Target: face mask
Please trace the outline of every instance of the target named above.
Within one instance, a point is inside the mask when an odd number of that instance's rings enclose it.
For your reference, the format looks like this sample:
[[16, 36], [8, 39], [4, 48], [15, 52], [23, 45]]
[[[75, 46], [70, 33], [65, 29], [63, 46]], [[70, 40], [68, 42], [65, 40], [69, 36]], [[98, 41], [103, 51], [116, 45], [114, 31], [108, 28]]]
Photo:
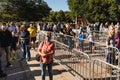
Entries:
[[6, 30], [6, 26], [3, 26], [2, 24], [1, 28], [2, 30]]
[[45, 37], [46, 41], [50, 41], [50, 37], [46, 37], [46, 39]]

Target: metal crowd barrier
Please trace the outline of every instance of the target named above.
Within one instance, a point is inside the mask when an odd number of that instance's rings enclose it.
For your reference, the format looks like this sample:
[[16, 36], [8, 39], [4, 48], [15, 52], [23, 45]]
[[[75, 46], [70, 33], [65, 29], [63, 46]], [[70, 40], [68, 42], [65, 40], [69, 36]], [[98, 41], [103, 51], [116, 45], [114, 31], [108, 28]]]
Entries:
[[[120, 75], [119, 70], [120, 72], [119, 67], [120, 66], [116, 66], [108, 63], [102, 60], [94, 58], [93, 61], [89, 55], [83, 52], [79, 51], [76, 49], [74, 49], [70, 50], [67, 45], [64, 44], [57, 41], [54, 41], [56, 45], [56, 51], [54, 59], [58, 61], [57, 62], [64, 66], [66, 70], [70, 72], [72, 74], [79, 80], [117, 80], [117, 79], [119, 80]], [[113, 71], [111, 73], [106, 71], [109, 70], [106, 68], [110, 68], [108, 67], [112, 67], [109, 69]], [[113, 69], [115, 70], [112, 70]]]
[[56, 51], [54, 59], [58, 61], [56, 62], [58, 62], [66, 68], [66, 70], [67, 70], [76, 77], [80, 80], [87, 79], [89, 79], [91, 76], [90, 71], [91, 73], [91, 60], [89, 56], [85, 53], [77, 50], [76, 49], [70, 50], [67, 45], [65, 45], [57, 41], [54, 41], [56, 45]]
[[105, 42], [107, 37], [108, 37], [108, 30], [107, 32], [105, 31], [93, 31], [93, 35], [95, 36], [95, 42], [100, 42], [98, 41]]
[[[114, 47], [109, 46], [107, 47], [106, 48], [105, 44], [104, 44], [97, 42], [93, 42], [94, 44], [94, 52], [90, 52], [90, 49], [88, 43], [89, 45], [89, 41], [85, 39], [84, 42], [84, 46], [83, 44], [84, 52], [83, 50], [79, 50], [76, 46], [76, 43], [78, 43], [78, 38], [72, 36], [57, 34], [55, 34], [53, 32], [52, 36], [52, 40], [55, 44], [56, 48], [56, 52], [54, 57], [56, 61], [60, 64], [64, 66], [64, 68], [72, 74], [79, 80], [117, 80], [117, 79], [119, 80], [120, 75], [119, 70], [120, 66], [119, 65], [120, 60], [119, 56], [120, 54], [118, 49]], [[108, 47], [109, 48], [112, 48], [113, 53], [114, 51], [114, 55], [113, 59], [115, 59], [117, 55], [118, 59], [117, 65], [115, 61], [111, 64], [107, 63], [106, 60], [105, 56], [107, 52]], [[106, 66], [110, 67], [110, 69], [114, 69], [114, 73], [112, 74], [110, 73], [106, 73]], [[42, 31], [39, 34], [40, 38], [39, 36], [39, 41], [42, 41], [44, 38], [44, 33], [46, 32]], [[118, 74], [113, 74], [115, 73], [117, 73]], [[73, 40], [73, 44], [72, 42]], [[117, 77], [114, 77], [115, 76]]]
[[93, 75], [92, 80], [120, 80], [120, 68], [108, 63], [104, 61], [99, 59], [95, 59], [93, 62], [93, 68], [92, 75], [93, 73], [92, 77]]
[[[95, 45], [89, 46], [89, 42], [90, 41], [84, 40], [84, 45], [83, 46], [84, 52], [88, 54], [91, 58], [92, 60], [96, 58], [99, 59], [104, 60], [102, 61], [106, 61], [106, 56], [110, 48], [113, 54], [112, 59], [112, 60], [111, 64], [116, 65], [120, 66], [119, 65], [118, 57], [119, 58], [120, 57], [120, 53], [118, 49], [116, 47], [110, 46], [106, 46], [105, 43], [99, 42], [91, 42]], [[91, 46], [91, 51], [90, 49]]]
[[97, 42], [93, 41], [92, 44], [94, 45], [90, 45], [90, 41], [89, 41], [86, 39], [85, 38], [83, 44], [80, 43], [78, 39], [78, 37], [72, 36], [67, 35], [63, 34], [56, 33], [55, 35], [53, 32], [53, 40], [59, 41], [59, 42], [64, 44], [69, 46], [67, 47], [70, 49], [74, 49], [74, 48], [79, 50], [83, 52], [88, 54], [91, 58], [91, 59], [98, 58], [103, 60], [106, 61], [106, 55], [108, 51], [108, 48], [111, 48], [113, 53], [114, 53], [113, 59], [112, 62], [113, 60], [112, 64], [117, 65], [119, 64], [120, 60], [119, 59], [115, 59], [119, 57], [120, 57], [120, 55], [117, 54], [119, 54], [119, 50], [115, 47], [111, 46], [107, 46], [107, 48], [105, 42], [100, 42], [102, 41]]

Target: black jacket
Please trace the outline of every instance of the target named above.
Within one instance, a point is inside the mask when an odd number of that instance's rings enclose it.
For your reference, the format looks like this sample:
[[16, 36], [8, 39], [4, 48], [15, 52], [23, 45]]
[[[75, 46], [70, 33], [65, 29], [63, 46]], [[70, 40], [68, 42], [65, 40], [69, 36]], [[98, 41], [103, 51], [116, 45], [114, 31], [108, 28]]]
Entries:
[[7, 30], [3, 31], [0, 30], [0, 47], [6, 47], [10, 46], [12, 40], [12, 36], [11, 32]]

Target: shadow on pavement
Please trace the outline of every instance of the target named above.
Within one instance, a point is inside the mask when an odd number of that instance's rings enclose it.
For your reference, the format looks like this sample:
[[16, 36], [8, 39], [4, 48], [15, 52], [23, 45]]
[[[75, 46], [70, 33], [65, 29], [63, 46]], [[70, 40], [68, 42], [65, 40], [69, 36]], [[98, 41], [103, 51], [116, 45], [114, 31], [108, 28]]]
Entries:
[[5, 54], [3, 54], [2, 59], [2, 65], [3, 71], [7, 73], [7, 77], [3, 78], [0, 78], [0, 80], [35, 80], [33, 75], [32, 74], [29, 66], [26, 60], [20, 61], [20, 58], [22, 53], [19, 49], [17, 52], [17, 59], [13, 61], [11, 61], [11, 64], [14, 66], [7, 68], [9, 67], [5, 67], [6, 63], [6, 59]]

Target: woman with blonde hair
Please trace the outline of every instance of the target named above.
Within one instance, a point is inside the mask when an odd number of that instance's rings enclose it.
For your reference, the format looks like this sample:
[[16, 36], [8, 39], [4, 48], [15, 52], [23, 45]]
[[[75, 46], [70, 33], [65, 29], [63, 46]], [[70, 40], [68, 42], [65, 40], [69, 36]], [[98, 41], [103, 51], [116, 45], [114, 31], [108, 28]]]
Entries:
[[23, 50], [23, 52], [21, 60], [24, 60], [26, 58], [26, 54], [27, 52], [28, 61], [32, 60], [31, 59], [30, 48], [31, 43], [30, 45], [31, 39], [29, 31], [28, 32], [25, 26], [26, 25], [21, 25], [20, 30], [20, 42], [22, 46]]

